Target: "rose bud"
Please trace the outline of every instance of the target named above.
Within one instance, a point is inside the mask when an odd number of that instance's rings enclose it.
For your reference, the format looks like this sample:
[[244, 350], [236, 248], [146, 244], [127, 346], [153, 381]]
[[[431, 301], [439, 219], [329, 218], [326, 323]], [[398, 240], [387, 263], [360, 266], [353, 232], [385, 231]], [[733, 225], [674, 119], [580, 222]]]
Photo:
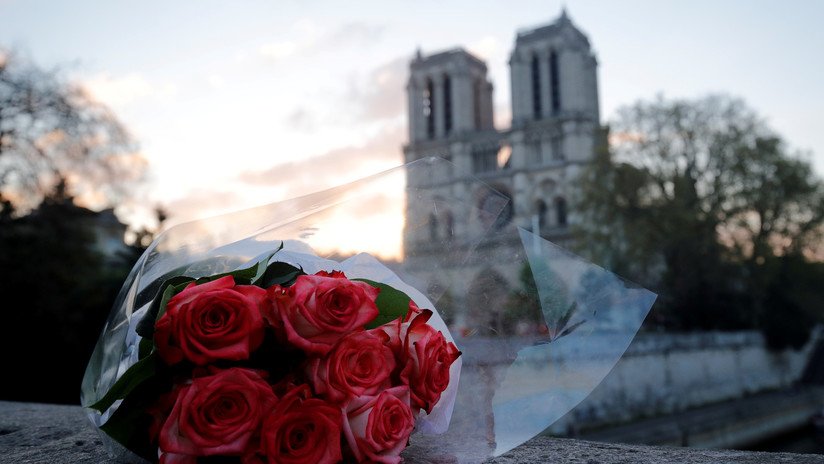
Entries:
[[389, 337], [388, 345], [395, 354], [401, 382], [409, 386], [412, 408], [416, 411], [422, 408], [428, 414], [439, 400], [442, 392], [449, 386], [451, 365], [461, 354], [453, 343], [446, 340], [442, 333], [426, 323], [433, 314], [430, 310], [421, 310], [411, 301], [409, 311], [405, 318], [392, 321], [369, 332], [385, 332]]
[[183, 386], [179, 392], [174, 406], [159, 435], [159, 450], [161, 454], [161, 462], [194, 462], [196, 456], [240, 456], [247, 453], [250, 446], [255, 447], [263, 418], [269, 416], [277, 401], [269, 385], [258, 372], [249, 369], [231, 368], [212, 375], [193, 379], [191, 384]]
[[205, 365], [218, 360], [245, 360], [262, 343], [264, 336], [264, 323], [261, 311], [262, 306], [267, 305], [267, 294], [264, 289], [254, 286], [235, 285], [231, 275], [200, 285], [192, 283], [168, 301], [165, 314], [156, 322], [154, 338], [160, 357], [168, 364], [174, 364], [186, 359], [197, 365]]
[[[381, 333], [385, 333], [388, 337], [386, 344], [390, 347], [396, 358], [400, 361], [406, 359], [406, 348], [404, 343], [406, 339], [406, 334], [409, 326], [408, 322], [419, 315], [423, 312], [412, 300], [410, 300], [407, 314], [371, 330], [369, 332], [376, 334]], [[405, 364], [399, 364], [398, 369], [402, 368]], [[428, 316], [424, 319], [428, 320]]]
[[322, 270], [314, 274], [317, 276], [329, 277], [336, 278], [346, 278], [345, 273], [342, 271], [334, 270], [330, 272]]
[[336, 463], [342, 460], [340, 440], [342, 413], [340, 409], [318, 398], [311, 398], [311, 392], [308, 386], [304, 384], [293, 389], [282, 398], [275, 409], [264, 422], [262, 431], [261, 452], [269, 463], [288, 464], [313, 464]]
[[267, 319], [277, 332], [291, 344], [311, 354], [324, 355], [329, 352], [338, 340], [348, 333], [359, 329], [376, 318], [379, 313], [375, 303], [379, 290], [363, 282], [351, 281], [341, 274], [323, 272], [315, 275], [300, 275], [294, 284], [287, 288], [276, 286], [269, 289], [272, 303]]
[[336, 404], [343, 404], [353, 397], [376, 394], [382, 389], [391, 387], [390, 376], [395, 368], [395, 357], [387, 345], [388, 337], [385, 333], [354, 332], [343, 337], [326, 357], [313, 359], [307, 364], [306, 375], [316, 394]]
[[399, 455], [405, 449], [415, 424], [413, 413], [409, 406], [409, 387], [402, 386], [388, 389], [376, 396], [366, 396], [355, 399], [349, 404], [343, 424], [343, 431], [350, 449], [359, 462], [399, 463], [401, 459]]

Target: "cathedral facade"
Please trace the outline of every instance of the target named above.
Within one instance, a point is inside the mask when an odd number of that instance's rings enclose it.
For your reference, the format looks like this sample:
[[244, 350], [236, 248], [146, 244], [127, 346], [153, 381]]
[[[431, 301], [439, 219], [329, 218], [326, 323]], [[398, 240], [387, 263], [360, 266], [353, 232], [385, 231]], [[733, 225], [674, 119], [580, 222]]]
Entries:
[[[431, 199], [451, 199], [441, 208], [422, 208], [413, 195], [407, 195], [406, 227], [404, 233], [404, 250], [408, 263], [426, 266], [427, 257], [440, 259], [444, 264], [439, 276], [431, 276], [430, 287], [449, 287], [454, 294], [449, 297], [460, 302], [473, 292], [473, 285], [495, 285], [511, 287], [517, 284], [517, 270], [505, 268], [518, 245], [495, 239], [495, 231], [521, 227], [562, 245], [570, 241], [570, 227], [577, 219], [571, 199], [575, 197], [578, 177], [583, 167], [591, 161], [601, 136], [596, 59], [587, 36], [576, 27], [564, 11], [554, 22], [533, 29], [518, 31], [509, 61], [511, 81], [511, 123], [509, 128], [496, 128], [493, 123], [493, 86], [488, 77], [486, 64], [461, 47], [425, 56], [418, 52], [411, 62], [407, 88], [408, 102], [409, 142], [404, 148], [405, 162], [436, 156], [450, 161], [439, 172], [422, 174], [411, 170], [407, 177], [407, 191], [428, 192]], [[462, 267], [447, 278], [449, 264], [443, 257], [449, 252], [470, 246], [468, 240], [483, 224], [473, 217], [472, 209], [484, 209], [489, 186], [508, 200], [492, 226], [491, 240], [481, 244], [485, 254], [504, 268], [487, 269], [468, 263], [452, 263]], [[457, 200], [471, 208], [449, 207]]]

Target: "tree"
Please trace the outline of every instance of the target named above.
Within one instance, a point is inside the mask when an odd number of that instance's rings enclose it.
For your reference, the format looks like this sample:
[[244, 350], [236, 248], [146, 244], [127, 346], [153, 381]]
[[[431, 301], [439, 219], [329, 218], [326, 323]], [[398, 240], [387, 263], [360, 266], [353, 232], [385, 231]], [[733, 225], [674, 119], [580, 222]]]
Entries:
[[59, 179], [65, 179], [71, 192], [77, 196], [96, 199], [98, 204], [92, 206], [102, 208], [116, 204], [126, 196], [142, 178], [146, 163], [136, 152], [136, 145], [126, 130], [106, 107], [94, 101], [81, 87], [65, 83], [57, 71], [44, 71], [31, 64], [17, 53], [0, 48], [0, 193], [22, 212], [33, 209], [57, 183]]
[[135, 144], [126, 131], [108, 109], [92, 100], [78, 87], [66, 84], [57, 73], [40, 70], [14, 53], [0, 49], [0, 293], [1, 297], [0, 352], [6, 353], [8, 381], [0, 384], [0, 399], [76, 403], [83, 370], [118, 291], [137, 257], [152, 236], [148, 231], [135, 231], [137, 243], [131, 250], [126, 248], [117, 256], [104, 256], [100, 244], [99, 213], [74, 204], [77, 196], [88, 206], [102, 208], [120, 204], [141, 179], [146, 164], [135, 153]]
[[0, 230], [0, 289], [3, 324], [0, 324], [0, 351], [4, 353], [10, 381], [0, 383], [0, 398], [10, 400], [76, 403], [83, 371], [111, 306], [133, 263], [124, 259], [103, 256], [98, 247], [92, 223], [97, 213], [75, 205], [65, 189], [65, 183], [59, 182], [54, 191], [48, 194], [43, 202], [29, 214], [4, 220]]
[[743, 101], [725, 96], [711, 96], [696, 100], [658, 100], [637, 103], [620, 110], [611, 128], [609, 149], [601, 150], [584, 178], [579, 207], [583, 215], [579, 232], [584, 252], [618, 272], [658, 291], [660, 295], [654, 318], [664, 326], [677, 329], [735, 329], [764, 325], [767, 301], [777, 298], [768, 292], [774, 273], [768, 272], [769, 261], [789, 255], [815, 254], [824, 222], [824, 185], [814, 174], [809, 164], [788, 150], [785, 144]]

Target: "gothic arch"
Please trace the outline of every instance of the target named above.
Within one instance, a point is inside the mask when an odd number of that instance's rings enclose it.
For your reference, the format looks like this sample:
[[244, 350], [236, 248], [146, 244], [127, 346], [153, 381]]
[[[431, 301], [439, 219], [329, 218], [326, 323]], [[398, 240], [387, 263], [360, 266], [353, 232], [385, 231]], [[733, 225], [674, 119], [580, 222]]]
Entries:
[[[559, 222], [559, 218], [566, 220], [568, 210], [565, 198], [562, 193], [563, 190], [561, 181], [551, 177], [546, 177], [537, 182], [530, 196], [530, 206], [531, 222], [534, 224], [537, 219], [539, 231], [545, 231], [549, 229], [563, 224]], [[559, 215], [559, 204], [561, 209]]]
[[481, 129], [483, 125], [481, 108], [482, 90], [483, 81], [479, 78], [473, 79], [473, 97], [472, 101], [473, 105], [473, 119], [474, 129], [479, 130]]
[[451, 79], [449, 74], [444, 73], [441, 80], [443, 88], [442, 93], [443, 97], [444, 131], [445, 135], [449, 135], [452, 131], [453, 127], [452, 88]]
[[499, 184], [491, 184], [491, 189], [482, 187], [477, 189], [474, 195], [480, 217], [478, 218], [481, 225], [486, 228], [492, 226], [497, 229], [501, 229], [510, 223], [514, 217], [515, 207], [513, 197], [509, 187]]
[[430, 213], [429, 218], [428, 224], [429, 228], [429, 238], [432, 242], [438, 240], [439, 234], [438, 218], [435, 213]]
[[552, 178], [545, 178], [537, 183], [532, 196], [534, 200], [541, 199], [547, 200], [553, 197], [558, 195], [559, 187], [559, 182]]
[[566, 198], [559, 196], [554, 199], [555, 220], [555, 224], [560, 227], [568, 226], [568, 204]]
[[426, 133], [428, 139], [435, 139], [435, 112], [434, 83], [431, 77], [427, 77], [425, 82], [423, 99], [424, 97], [423, 111], [426, 123]]
[[539, 198], [535, 201], [533, 210], [533, 214], [536, 219], [535, 221], [538, 227], [538, 232], [546, 229], [548, 225], [548, 207], [545, 201]]
[[542, 106], [540, 61], [538, 53], [534, 52], [531, 54], [530, 68], [532, 98], [532, 107], [533, 117], [536, 121], [542, 118]]
[[549, 73], [550, 103], [550, 107], [552, 115], [557, 115], [561, 109], [560, 73], [559, 66], [558, 54], [555, 49], [551, 49], [549, 55]]
[[454, 226], [454, 216], [452, 212], [446, 209], [441, 216], [442, 220], [443, 236], [447, 241], [451, 241], [455, 235]]
[[426, 293], [435, 306], [439, 314], [446, 324], [450, 325], [454, 323], [457, 309], [454, 298], [448, 288], [440, 281], [433, 279], [428, 284]]
[[495, 269], [488, 267], [479, 272], [471, 282], [466, 295], [467, 313], [466, 324], [468, 329], [480, 335], [502, 335], [505, 328], [503, 318], [510, 292], [509, 285], [505, 278]]

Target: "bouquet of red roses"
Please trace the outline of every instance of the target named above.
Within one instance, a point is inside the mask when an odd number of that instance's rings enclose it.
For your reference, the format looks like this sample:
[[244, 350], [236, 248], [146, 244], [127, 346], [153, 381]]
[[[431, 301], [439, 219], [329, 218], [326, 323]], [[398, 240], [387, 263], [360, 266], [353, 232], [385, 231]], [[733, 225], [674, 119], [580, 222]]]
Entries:
[[[443, 175], [464, 169], [441, 159], [427, 158], [349, 184], [297, 198], [176, 226], [159, 235], [137, 262], [123, 286], [85, 371], [80, 399], [110, 454], [120, 461], [298, 463], [347, 461], [398, 462], [402, 451], [421, 460], [476, 463], [508, 451], [551, 426], [561, 430], [575, 420], [575, 409], [611, 370], [633, 338], [654, 301], [655, 295], [547, 241], [538, 221], [530, 231], [514, 220], [509, 196], [468, 175], [459, 190], [442, 183]], [[403, 218], [403, 249], [397, 260], [381, 262], [365, 252], [376, 231], [388, 237], [391, 218]], [[404, 184], [405, 203], [387, 206], [387, 193]], [[320, 257], [353, 255], [341, 262]]]
[[100, 429], [142, 457], [168, 463], [196, 462], [199, 457], [235, 457], [245, 463], [331, 463], [343, 461], [398, 463], [420, 412], [430, 413], [450, 382], [450, 367], [461, 354], [443, 333], [427, 323], [433, 312], [419, 307], [406, 293], [385, 284], [363, 279], [349, 279], [342, 271], [332, 270], [307, 274], [299, 267], [277, 260], [277, 252], [248, 267], [227, 273], [198, 278], [177, 275], [164, 281], [134, 330], [141, 336], [138, 359], [92, 408], [104, 412], [120, 399], [121, 403]]

